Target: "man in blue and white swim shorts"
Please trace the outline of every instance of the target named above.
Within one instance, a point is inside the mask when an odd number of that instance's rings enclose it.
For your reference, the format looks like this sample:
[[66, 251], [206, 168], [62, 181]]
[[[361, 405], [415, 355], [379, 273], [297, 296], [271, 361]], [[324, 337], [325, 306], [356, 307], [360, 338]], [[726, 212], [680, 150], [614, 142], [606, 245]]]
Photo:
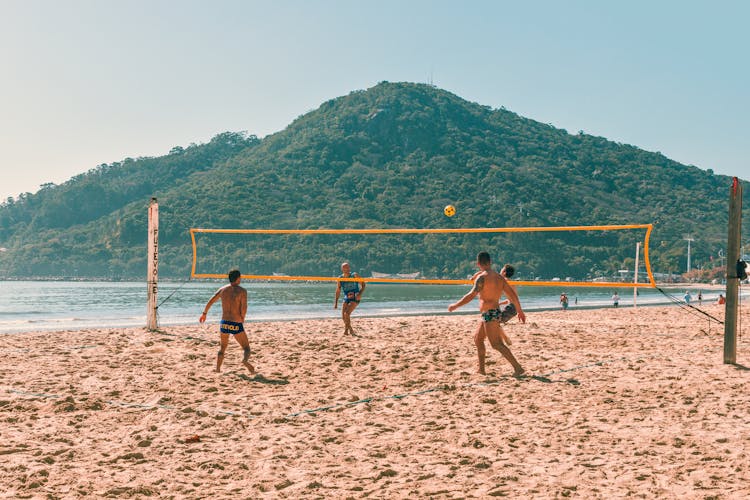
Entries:
[[216, 372], [220, 372], [230, 335], [234, 337], [243, 349], [243, 358], [242, 363], [252, 375], [256, 370], [248, 361], [250, 354], [249, 341], [243, 325], [247, 311], [247, 291], [240, 286], [241, 274], [239, 270], [233, 269], [228, 273], [229, 284], [220, 288], [207, 303], [202, 314], [199, 319], [200, 323], [204, 323], [210, 307], [221, 298], [222, 310], [222, 318], [220, 324], [220, 349], [217, 356]]
[[244, 332], [244, 328], [243, 323], [230, 321], [226, 320], [220, 320], [220, 333], [225, 334], [235, 335]]

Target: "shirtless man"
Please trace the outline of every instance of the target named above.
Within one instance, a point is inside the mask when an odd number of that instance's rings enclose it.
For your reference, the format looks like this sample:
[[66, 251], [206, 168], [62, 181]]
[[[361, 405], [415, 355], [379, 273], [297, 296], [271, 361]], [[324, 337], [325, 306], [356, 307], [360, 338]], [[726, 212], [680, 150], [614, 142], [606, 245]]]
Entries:
[[[498, 303], [501, 313], [498, 320], [501, 324], [504, 324], [517, 315], [517, 312], [514, 305], [506, 298]], [[507, 280], [515, 274], [515, 268], [510, 264], [505, 264], [498, 273]], [[501, 341], [507, 346], [511, 346], [512, 342], [501, 327], [500, 332]], [[471, 278], [473, 282], [483, 271], [479, 270]]]
[[208, 312], [211, 307], [217, 300], [221, 299], [222, 311], [222, 319], [220, 323], [220, 349], [217, 356], [216, 372], [220, 372], [230, 335], [234, 337], [243, 349], [244, 353], [242, 363], [252, 375], [256, 371], [248, 361], [250, 354], [249, 340], [243, 326], [247, 310], [247, 290], [240, 286], [241, 274], [239, 270], [233, 269], [228, 273], [229, 284], [222, 287], [213, 295], [206, 305], [202, 314], [199, 319], [200, 323], [204, 323]]
[[[338, 308], [338, 303], [342, 290], [344, 295], [342, 303], [342, 317], [345, 327], [344, 335], [350, 334], [355, 336], [351, 323], [351, 314], [358, 305], [366, 286], [366, 282], [361, 282], [361, 290], [360, 287], [360, 282], [354, 281], [338, 281], [335, 293], [334, 309]], [[341, 266], [342, 273], [339, 278], [359, 278], [358, 274], [351, 272], [350, 263], [344, 262]]]
[[504, 333], [499, 321], [501, 314], [499, 303], [500, 297], [505, 293], [511, 303], [515, 306], [519, 320], [525, 324], [525, 315], [521, 307], [517, 293], [508, 283], [503, 276], [492, 269], [490, 255], [486, 252], [480, 252], [477, 257], [477, 262], [480, 272], [474, 276], [474, 284], [471, 290], [461, 299], [448, 307], [449, 313], [468, 303], [479, 294], [479, 309], [482, 316], [475, 334], [474, 339], [478, 355], [478, 373], [485, 375], [485, 362], [486, 352], [484, 341], [488, 339], [492, 347], [497, 350], [510, 362], [514, 369], [514, 376], [521, 376], [525, 371], [502, 340]]

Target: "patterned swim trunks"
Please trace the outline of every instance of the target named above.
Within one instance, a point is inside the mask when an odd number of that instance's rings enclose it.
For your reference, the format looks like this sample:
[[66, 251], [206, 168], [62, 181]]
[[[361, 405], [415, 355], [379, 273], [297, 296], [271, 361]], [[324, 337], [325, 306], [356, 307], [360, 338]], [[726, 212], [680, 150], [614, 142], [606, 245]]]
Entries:
[[221, 320], [220, 325], [220, 332], [224, 334], [230, 334], [235, 335], [244, 332], [244, 328], [243, 323], [236, 322], [225, 320]]
[[482, 312], [482, 317], [485, 322], [489, 322], [495, 320], [499, 321], [501, 323], [505, 323], [518, 314], [515, 307], [512, 303], [508, 303], [508, 304], [495, 309], [487, 310], [489, 311]]

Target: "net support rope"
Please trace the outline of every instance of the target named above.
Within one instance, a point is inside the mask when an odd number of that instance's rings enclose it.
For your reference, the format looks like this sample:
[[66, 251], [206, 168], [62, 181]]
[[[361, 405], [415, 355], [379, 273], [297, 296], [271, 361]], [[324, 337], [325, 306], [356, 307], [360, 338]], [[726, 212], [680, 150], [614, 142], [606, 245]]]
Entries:
[[668, 293], [661, 288], [660, 287], [656, 287], [658, 291], [662, 293], [666, 297], [675, 304], [677, 305], [691, 314], [698, 316], [701, 315], [706, 316], [710, 321], [712, 320], [720, 324], [724, 324], [724, 321], [721, 320], [701, 309], [685, 302], [681, 299], [678, 298]]

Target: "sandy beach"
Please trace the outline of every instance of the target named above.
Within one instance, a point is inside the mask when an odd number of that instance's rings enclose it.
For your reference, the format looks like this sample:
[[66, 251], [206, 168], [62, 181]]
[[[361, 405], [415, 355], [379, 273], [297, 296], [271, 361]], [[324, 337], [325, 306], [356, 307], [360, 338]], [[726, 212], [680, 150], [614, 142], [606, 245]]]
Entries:
[[[218, 342], [217, 325], [165, 328], [157, 333], [139, 329], [110, 329], [16, 334], [0, 336], [0, 494], [7, 498], [144, 497], [189, 498], [614, 498], [750, 498], [750, 370], [750, 344], [747, 333], [738, 339], [738, 365], [723, 365], [723, 326], [677, 306], [535, 312], [528, 314], [527, 324], [507, 324], [512, 350], [530, 376], [512, 379], [510, 366], [497, 351], [488, 350], [488, 376], [478, 375], [472, 337], [478, 315], [372, 318], [353, 318], [359, 338], [343, 337], [340, 319], [248, 324], [257, 376], [249, 376], [241, 362], [241, 348], [231, 342], [221, 374], [214, 371]], [[723, 320], [723, 306], [703, 305], [704, 311]], [[741, 310], [743, 330], [750, 328], [750, 305]]]

